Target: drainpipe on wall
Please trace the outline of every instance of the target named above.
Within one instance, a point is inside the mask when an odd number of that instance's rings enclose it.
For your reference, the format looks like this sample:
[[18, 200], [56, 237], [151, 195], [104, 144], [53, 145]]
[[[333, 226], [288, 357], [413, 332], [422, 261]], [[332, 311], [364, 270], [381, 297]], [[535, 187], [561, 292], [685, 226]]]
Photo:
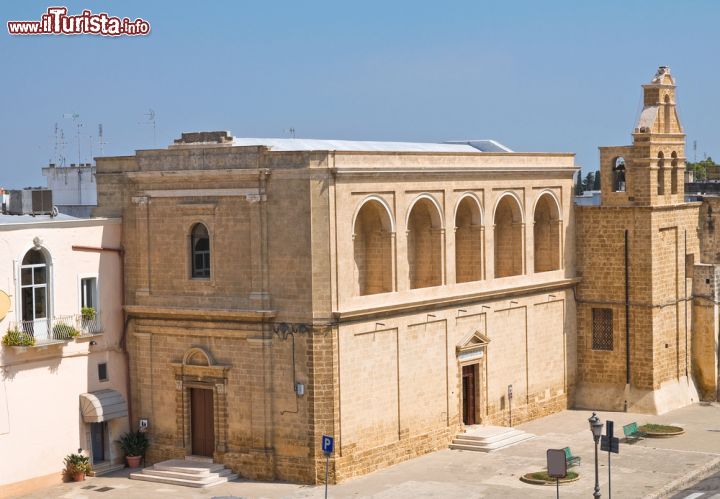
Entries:
[[685, 266], [683, 284], [684, 291], [685, 331], [685, 371], [686, 381], [689, 385], [689, 371], [688, 366], [689, 362], [688, 327], [688, 316], [687, 285], [687, 229], [684, 232], [684, 256]]
[[624, 403], [624, 410], [626, 413], [628, 404], [627, 400], [627, 396], [629, 392], [630, 384], [630, 335], [629, 290], [629, 259], [628, 236], [628, 230], [625, 228], [624, 235], [624, 259], [625, 281], [625, 326], [626, 360], [626, 399]]

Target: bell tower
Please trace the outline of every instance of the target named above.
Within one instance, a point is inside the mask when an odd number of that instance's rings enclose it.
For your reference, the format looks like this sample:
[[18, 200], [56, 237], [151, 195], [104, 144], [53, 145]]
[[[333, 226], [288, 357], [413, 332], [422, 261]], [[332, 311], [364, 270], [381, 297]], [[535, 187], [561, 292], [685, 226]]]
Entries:
[[675, 82], [667, 66], [660, 66], [650, 83], [643, 85], [643, 108], [633, 132], [633, 144], [629, 146], [600, 147], [602, 204], [608, 206], [660, 206], [684, 203], [685, 137], [676, 109], [676, 89]]
[[699, 203], [684, 202], [684, 134], [676, 111], [676, 84], [667, 67], [661, 66], [649, 83], [643, 85], [643, 108], [633, 132], [631, 145], [600, 147], [601, 201], [600, 206], [576, 206], [577, 275], [582, 278], [577, 288], [578, 378], [575, 399], [577, 407], [652, 413], [660, 413], [699, 400], [693, 379], [692, 342], [693, 315], [690, 300], [695, 257], [699, 251], [698, 230]]

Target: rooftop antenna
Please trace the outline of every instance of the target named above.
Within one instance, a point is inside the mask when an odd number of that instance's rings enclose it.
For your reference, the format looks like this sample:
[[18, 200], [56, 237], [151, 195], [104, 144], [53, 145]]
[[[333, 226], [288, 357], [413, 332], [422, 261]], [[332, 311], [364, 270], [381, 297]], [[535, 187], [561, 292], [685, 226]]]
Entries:
[[107, 144], [104, 140], [103, 128], [103, 124], [99, 124], [98, 127], [98, 143], [100, 147], [100, 156], [104, 155], [104, 145]]
[[694, 140], [693, 142], [694, 158], [693, 162], [697, 162], [697, 140]]
[[63, 118], [72, 118], [73, 122], [77, 128], [77, 135], [78, 157], [78, 165], [81, 164], [81, 147], [80, 132], [80, 128], [83, 126], [79, 119], [80, 115], [77, 113], [65, 113]]
[[156, 147], [156, 114], [153, 109], [149, 109], [147, 113], [143, 115], [147, 117], [147, 121], [142, 123], [144, 124], [148, 124], [152, 126], [153, 130], [153, 147]]
[[64, 133], [63, 129], [59, 127], [57, 121], [54, 126], [54, 150], [53, 157], [51, 163], [54, 161], [56, 162], [57, 166], [64, 166], [65, 162], [64, 151], [65, 142], [64, 137]]
[[296, 131], [294, 127], [290, 127], [288, 130], [290, 137], [294, 139], [295, 137], [295, 131]]

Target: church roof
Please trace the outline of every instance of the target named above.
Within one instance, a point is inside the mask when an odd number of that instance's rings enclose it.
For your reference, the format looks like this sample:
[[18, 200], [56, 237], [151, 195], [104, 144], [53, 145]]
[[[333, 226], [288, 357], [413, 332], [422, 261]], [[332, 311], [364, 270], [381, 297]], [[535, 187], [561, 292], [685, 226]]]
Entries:
[[452, 152], [470, 153], [487, 152], [513, 152], [508, 148], [493, 140], [476, 140], [441, 142], [397, 142], [375, 141], [330, 140], [322, 139], [286, 138], [236, 138], [231, 141], [233, 146], [265, 146], [274, 151], [346, 151], [369, 152]]

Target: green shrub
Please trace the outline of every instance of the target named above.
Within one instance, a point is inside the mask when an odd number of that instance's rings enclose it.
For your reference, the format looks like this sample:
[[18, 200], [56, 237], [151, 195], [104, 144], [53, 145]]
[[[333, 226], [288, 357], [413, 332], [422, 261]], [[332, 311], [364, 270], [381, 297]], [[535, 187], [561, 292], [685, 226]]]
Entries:
[[82, 307], [81, 311], [81, 315], [83, 320], [88, 321], [94, 320], [96, 316], [96, 312], [95, 308], [91, 307]]
[[67, 472], [71, 474], [76, 473], [86, 473], [90, 472], [92, 468], [88, 457], [80, 454], [72, 453], [66, 456], [64, 460]]
[[117, 442], [126, 456], [143, 456], [146, 452], [149, 446], [149, 441], [146, 434], [139, 431], [135, 432], [130, 432], [123, 434]]
[[22, 332], [17, 329], [9, 329], [2, 339], [2, 343], [7, 346], [35, 346], [35, 338], [29, 334]]
[[57, 323], [53, 328], [53, 334], [56, 339], [74, 338], [80, 335], [80, 333], [77, 329], [70, 325], [61, 323]]

